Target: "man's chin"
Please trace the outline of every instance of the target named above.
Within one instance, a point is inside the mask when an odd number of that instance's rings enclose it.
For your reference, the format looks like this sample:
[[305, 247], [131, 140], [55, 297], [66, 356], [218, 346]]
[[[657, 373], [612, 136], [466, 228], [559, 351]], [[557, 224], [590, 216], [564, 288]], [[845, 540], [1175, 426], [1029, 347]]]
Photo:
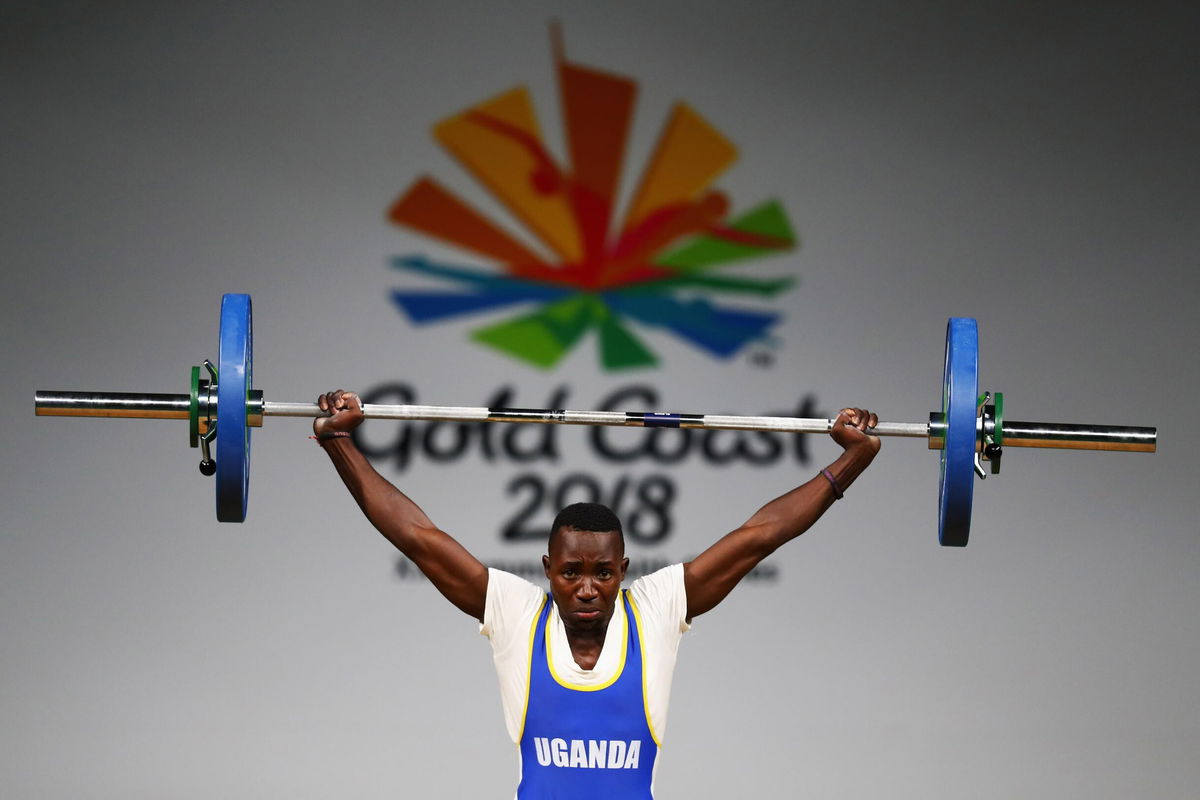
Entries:
[[606, 621], [604, 613], [598, 610], [583, 612], [572, 612], [569, 617], [572, 627], [578, 630], [590, 630], [603, 627]]

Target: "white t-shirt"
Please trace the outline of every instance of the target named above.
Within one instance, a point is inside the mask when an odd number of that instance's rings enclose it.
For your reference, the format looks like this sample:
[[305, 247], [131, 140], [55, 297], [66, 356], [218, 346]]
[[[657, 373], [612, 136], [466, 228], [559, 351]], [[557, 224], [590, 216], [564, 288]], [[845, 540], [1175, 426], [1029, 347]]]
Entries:
[[[519, 744], [528, 689], [531, 628], [540, 609], [547, 590], [510, 573], [490, 568], [485, 611], [480, 633], [490, 639], [499, 683], [506, 726], [512, 742]], [[656, 740], [661, 743], [666, 728], [669, 699], [679, 640], [690, 627], [686, 621], [687, 604], [682, 564], [675, 564], [633, 581], [628, 588], [640, 616], [646, 698], [651, 727]], [[565, 683], [586, 686], [599, 685], [611, 680], [618, 669], [628, 624], [623, 603], [618, 602], [608, 627], [603, 648], [594, 668], [587, 671], [574, 662], [561, 618], [552, 602], [550, 613], [550, 634], [547, 645], [556, 675]]]

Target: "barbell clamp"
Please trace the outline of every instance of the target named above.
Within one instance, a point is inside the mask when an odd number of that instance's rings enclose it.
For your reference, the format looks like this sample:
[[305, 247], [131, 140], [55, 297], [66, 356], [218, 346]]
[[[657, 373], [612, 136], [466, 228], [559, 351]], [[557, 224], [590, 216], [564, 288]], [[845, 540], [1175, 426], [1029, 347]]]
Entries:
[[204, 476], [211, 477], [216, 473], [216, 463], [211, 456], [210, 445], [216, 436], [217, 425], [213, 417], [213, 408], [218, 382], [218, 370], [210, 360], [206, 358], [202, 363], [212, 380], [199, 382], [199, 391], [204, 394], [202, 402], [204, 417], [202, 427], [204, 432], [199, 438], [199, 445], [202, 451], [202, 459], [199, 465], [199, 470]]
[[987, 473], [982, 463], [985, 457], [987, 441], [989, 436], [987, 406], [992, 394], [986, 390], [977, 400], [976, 417], [976, 427], [977, 445], [975, 451], [973, 468], [976, 475], [982, 480], [986, 479]]
[[199, 471], [204, 475], [210, 477], [214, 475], [216, 471], [216, 462], [211, 458], [210, 447], [211, 441], [215, 438], [217, 430], [217, 426], [216, 422], [210, 421], [206, 432], [199, 440], [202, 453], [202, 459], [199, 465]]

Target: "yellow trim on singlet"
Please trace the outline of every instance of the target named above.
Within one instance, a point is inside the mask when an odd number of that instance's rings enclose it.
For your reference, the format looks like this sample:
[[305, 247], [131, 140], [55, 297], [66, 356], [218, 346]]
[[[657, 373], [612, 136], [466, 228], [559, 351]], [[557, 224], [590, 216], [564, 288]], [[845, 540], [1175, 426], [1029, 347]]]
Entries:
[[[596, 685], [581, 685], [568, 682], [562, 679], [556, 672], [551, 650], [552, 646], [551, 625], [553, 613], [547, 615], [545, 634], [547, 664], [552, 678], [562, 687], [577, 691], [597, 691], [605, 689], [612, 685], [622, 674], [625, 666], [628, 646], [628, 629], [629, 621], [626, 617], [627, 633], [622, 639], [622, 647], [619, 664], [612, 677], [604, 683]], [[621, 613], [624, 614], [624, 604], [620, 602]], [[623, 590], [622, 595], [626, 594], [628, 590]]]
[[520, 731], [517, 737], [518, 747], [523, 737], [523, 732], [527, 716], [528, 707], [531, 688], [531, 679], [533, 651], [535, 636], [538, 620], [547, 601], [547, 596], [543, 595], [542, 600], [530, 626], [528, 649], [528, 669], [526, 679], [526, 687], [524, 707], [521, 717], [521, 726]]
[[662, 743], [654, 728], [648, 704], [647, 675], [645, 652], [646, 641], [642, 634], [642, 626], [638, 607], [631, 593], [626, 590], [630, 605], [633, 611], [642, 660], [641, 668], [643, 703], [647, 726], [656, 745], [661, 748]]

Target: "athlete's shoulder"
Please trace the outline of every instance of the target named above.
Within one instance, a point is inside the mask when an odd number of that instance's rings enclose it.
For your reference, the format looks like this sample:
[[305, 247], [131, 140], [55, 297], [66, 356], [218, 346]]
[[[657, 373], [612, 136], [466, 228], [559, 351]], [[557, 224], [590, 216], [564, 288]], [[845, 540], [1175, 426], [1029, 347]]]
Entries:
[[629, 586], [629, 592], [636, 594], [651, 594], [664, 592], [673, 593], [683, 587], [684, 583], [683, 563], [675, 563], [662, 568], [656, 571], [642, 576], [631, 582]]

